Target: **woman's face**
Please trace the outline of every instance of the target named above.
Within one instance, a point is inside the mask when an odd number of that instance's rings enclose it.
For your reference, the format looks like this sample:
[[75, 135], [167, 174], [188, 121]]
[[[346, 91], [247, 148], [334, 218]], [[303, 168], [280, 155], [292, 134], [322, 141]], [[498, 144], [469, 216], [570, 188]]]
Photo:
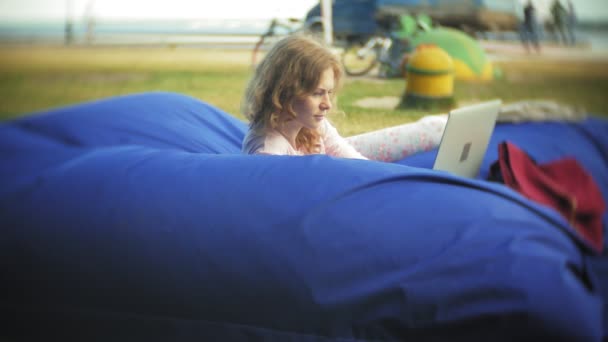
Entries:
[[332, 68], [327, 68], [321, 75], [319, 83], [316, 88], [312, 93], [300, 98], [294, 99], [293, 108], [297, 115], [296, 116], [295, 120], [304, 127], [311, 129], [317, 129], [325, 118], [332, 106], [331, 100], [334, 94], [334, 72]]

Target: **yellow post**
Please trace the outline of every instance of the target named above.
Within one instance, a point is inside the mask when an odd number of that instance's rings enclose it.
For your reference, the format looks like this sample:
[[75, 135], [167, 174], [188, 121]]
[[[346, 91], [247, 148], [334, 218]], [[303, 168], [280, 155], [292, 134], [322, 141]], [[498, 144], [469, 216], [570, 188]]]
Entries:
[[441, 48], [433, 44], [419, 45], [409, 59], [407, 66], [407, 73], [406, 88], [401, 101], [400, 107], [410, 107], [430, 109], [437, 109], [452, 106], [454, 101], [453, 95], [454, 85], [454, 64], [452, 58]]

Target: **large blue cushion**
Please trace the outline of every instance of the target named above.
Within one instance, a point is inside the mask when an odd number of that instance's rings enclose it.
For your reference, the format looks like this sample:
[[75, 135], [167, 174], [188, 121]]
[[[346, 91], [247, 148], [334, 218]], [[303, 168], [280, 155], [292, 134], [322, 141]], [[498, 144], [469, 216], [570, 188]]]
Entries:
[[[195, 99], [176, 94], [150, 93], [110, 99], [36, 114], [0, 125], [0, 277], [0, 308], [8, 319], [1, 334], [8, 339], [123, 340], [407, 340], [516, 340], [535, 338], [575, 340], [601, 340], [603, 311], [599, 288], [585, 261], [588, 247], [576, 240], [571, 228], [556, 212], [529, 201], [501, 185], [478, 180], [469, 180], [418, 167], [369, 161], [338, 159], [326, 156], [247, 156], [238, 154], [245, 125], [221, 111]], [[589, 135], [572, 133], [572, 140], [594, 142], [596, 150], [583, 151], [601, 162], [585, 164], [606, 190], [606, 121], [595, 120], [602, 128]], [[519, 145], [541, 158], [543, 146], [525, 138], [543, 124], [497, 127], [497, 136], [518, 137]], [[572, 146], [562, 152], [548, 147], [563, 143], [561, 137], [546, 137], [549, 158], [580, 150]], [[411, 165], [425, 166], [431, 155], [411, 156]], [[564, 124], [563, 132], [579, 132], [585, 124]]]

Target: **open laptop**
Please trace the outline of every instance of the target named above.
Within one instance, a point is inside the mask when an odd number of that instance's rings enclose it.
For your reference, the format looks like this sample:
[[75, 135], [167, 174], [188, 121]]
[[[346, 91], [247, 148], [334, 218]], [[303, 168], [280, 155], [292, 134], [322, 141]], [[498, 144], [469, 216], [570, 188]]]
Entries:
[[488, 147], [489, 141], [493, 132], [502, 100], [493, 100], [456, 109], [449, 112], [448, 119], [439, 147], [437, 155], [434, 163], [433, 169], [446, 171], [461, 176], [469, 178], [475, 178], [479, 173], [480, 167]]

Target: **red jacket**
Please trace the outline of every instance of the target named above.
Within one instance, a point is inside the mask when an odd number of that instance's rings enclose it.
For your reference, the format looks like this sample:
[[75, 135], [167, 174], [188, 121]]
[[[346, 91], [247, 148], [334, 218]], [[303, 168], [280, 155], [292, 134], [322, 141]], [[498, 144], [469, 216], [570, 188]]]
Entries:
[[606, 206], [599, 188], [591, 175], [574, 158], [568, 157], [539, 165], [529, 156], [515, 145], [509, 142], [502, 142], [499, 146], [499, 159], [492, 167], [491, 173], [500, 172], [503, 183], [532, 200], [555, 209], [566, 219], [579, 235], [585, 241], [597, 252], [601, 254], [603, 247], [603, 234], [602, 219]]

